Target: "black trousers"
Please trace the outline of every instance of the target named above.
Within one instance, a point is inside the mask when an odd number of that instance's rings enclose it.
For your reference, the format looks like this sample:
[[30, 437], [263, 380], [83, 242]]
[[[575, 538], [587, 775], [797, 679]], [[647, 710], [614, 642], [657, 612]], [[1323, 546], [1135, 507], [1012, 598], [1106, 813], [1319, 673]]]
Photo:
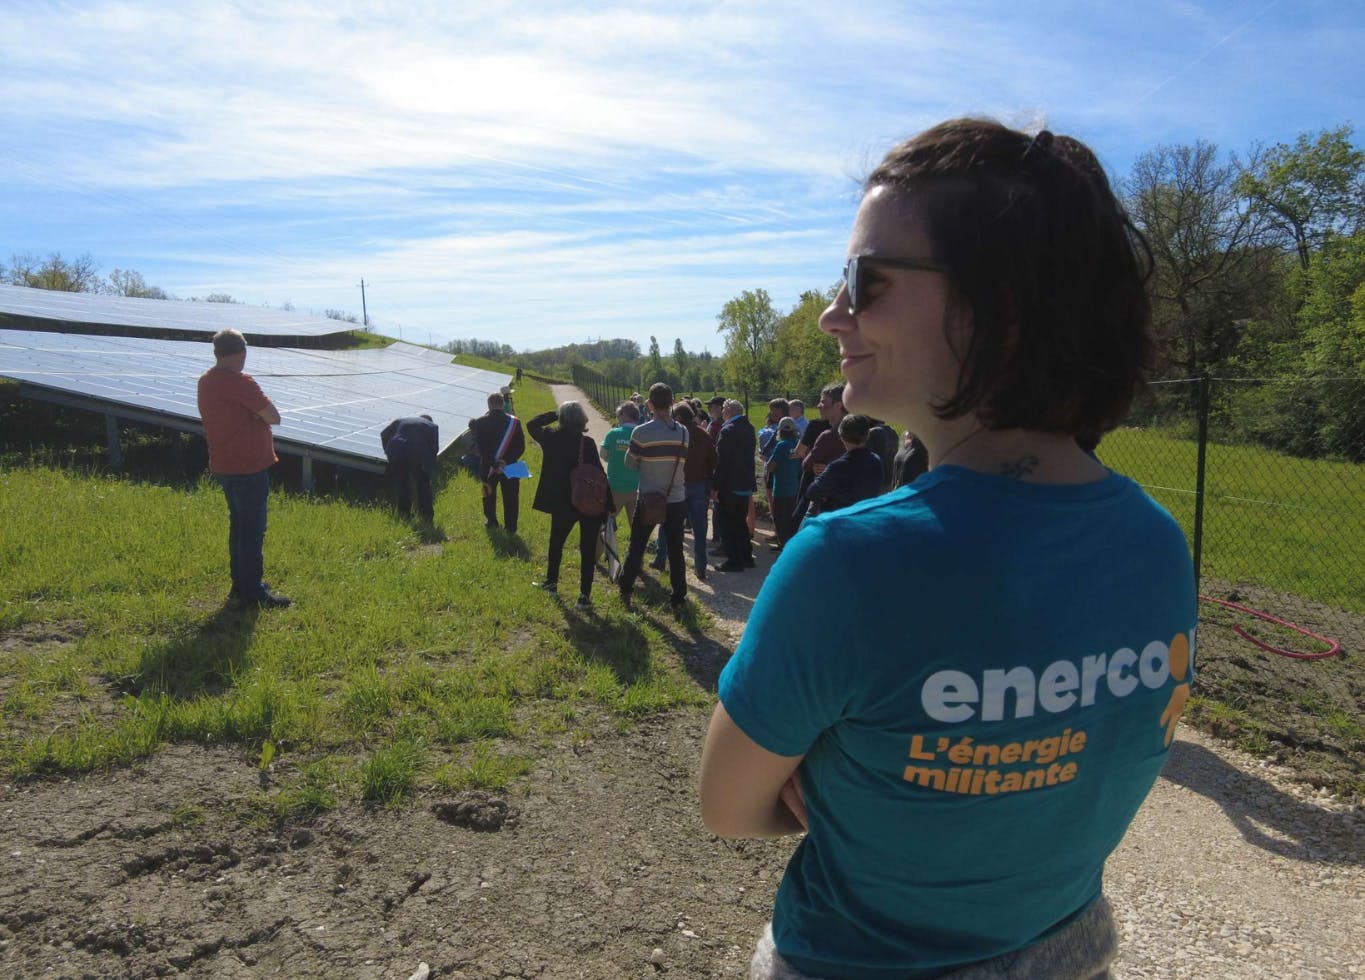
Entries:
[[796, 529], [794, 509], [798, 499], [794, 496], [789, 497], [772, 497], [772, 516], [777, 537], [778, 543], [784, 546], [794, 534]]
[[[684, 561], [684, 523], [687, 511], [686, 500], [667, 504], [664, 528], [668, 554], [672, 602], [679, 603], [685, 599], [687, 591], [686, 572]], [[645, 549], [655, 525], [643, 523], [638, 516], [638, 504], [636, 514], [632, 518], [630, 547], [623, 567], [619, 586], [623, 595], [629, 596], [636, 579], [641, 573]]]
[[732, 492], [722, 492], [719, 497], [721, 533], [722, 543], [726, 551], [727, 562], [746, 564], [753, 561], [751, 542], [749, 537], [747, 520], [750, 497]]
[[484, 485], [491, 488], [483, 497], [483, 506], [484, 514], [487, 524], [497, 525], [496, 506], [496, 493], [501, 488], [504, 515], [504, 525], [509, 532], [516, 533], [519, 513], [519, 480], [505, 477], [489, 478], [485, 472]]
[[563, 548], [573, 527], [578, 524], [580, 532], [579, 546], [580, 566], [580, 596], [590, 596], [593, 582], [597, 543], [604, 517], [584, 517], [574, 513], [552, 513], [548, 553], [547, 582], [558, 582]]
[[430, 523], [434, 521], [433, 495], [430, 477], [418, 462], [405, 460], [388, 462], [388, 476], [395, 493], [397, 510], [405, 517], [411, 513], [412, 505], [411, 499], [413, 484], [416, 490], [418, 516]]

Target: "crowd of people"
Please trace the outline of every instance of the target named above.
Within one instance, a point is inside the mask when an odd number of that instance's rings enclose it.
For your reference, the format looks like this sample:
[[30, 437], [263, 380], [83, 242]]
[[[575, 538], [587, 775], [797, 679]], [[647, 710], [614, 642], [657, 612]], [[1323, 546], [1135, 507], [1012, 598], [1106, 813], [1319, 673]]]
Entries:
[[[1117, 927], [1103, 892], [1103, 868], [1162, 768], [1194, 674], [1195, 592], [1190, 556], [1181, 527], [1135, 483], [1100, 464], [1093, 445], [1123, 419], [1152, 356], [1147, 291], [1151, 257], [1089, 148], [1069, 137], [1019, 132], [986, 120], [945, 121], [893, 148], [865, 181], [840, 285], [819, 326], [839, 344], [844, 382], [825, 386], [810, 422], [801, 403], [774, 399], [758, 431], [737, 399], [681, 400], [663, 383], [617, 408], [617, 425], [600, 445], [588, 437], [586, 410], [571, 400], [527, 424], [544, 457], [534, 507], [552, 517], [546, 588], [557, 587], [562, 548], [575, 524], [580, 530], [580, 606], [589, 606], [599, 530], [618, 513], [629, 519], [630, 545], [617, 585], [627, 607], [656, 526], [675, 609], [687, 601], [683, 528], [692, 526], [694, 575], [703, 580], [717, 549], [726, 573], [754, 567], [751, 516], [759, 492], [769, 501], [781, 556], [757, 597], [740, 643], [725, 666], [699, 766], [702, 821], [721, 838], [801, 834], [749, 967], [754, 980], [1043, 977], [1084, 980], [1106, 977], [1117, 952]], [[218, 363], [199, 383], [211, 465], [228, 496], [233, 593], [260, 605], [288, 604], [260, 580], [271, 428], [280, 415], [242, 368], [246, 344], [228, 331], [214, 339]], [[484, 488], [485, 523], [516, 529], [522, 428], [501, 391], [472, 425], [467, 455]], [[406, 418], [385, 429], [384, 446], [429, 515], [432, 423]], [[879, 418], [908, 423], [902, 441]]]

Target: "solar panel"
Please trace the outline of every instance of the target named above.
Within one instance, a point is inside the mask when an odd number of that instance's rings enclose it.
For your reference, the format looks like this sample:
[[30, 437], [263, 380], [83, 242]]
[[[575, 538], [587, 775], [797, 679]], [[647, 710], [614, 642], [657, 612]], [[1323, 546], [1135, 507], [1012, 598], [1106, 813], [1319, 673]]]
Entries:
[[[448, 354], [399, 341], [386, 348], [330, 351], [254, 347], [248, 351], [246, 372], [255, 378], [280, 411], [283, 420], [275, 429], [276, 450], [369, 470], [381, 470], [385, 461], [378, 433], [394, 418], [429, 413], [440, 427], [442, 452], [464, 431], [469, 420], [484, 413], [488, 394], [511, 382], [511, 376], [450, 363]], [[187, 431], [202, 432], [197, 405], [197, 378], [215, 361], [208, 343], [129, 337], [0, 330], [0, 376], [18, 381], [23, 395]]]
[[212, 334], [224, 328], [234, 328], [249, 336], [318, 337], [342, 333], [355, 329], [355, 325], [316, 315], [269, 309], [245, 304], [147, 299], [41, 289], [0, 284], [0, 325], [16, 328], [59, 328], [65, 326], [105, 327], [133, 333], [182, 332]]

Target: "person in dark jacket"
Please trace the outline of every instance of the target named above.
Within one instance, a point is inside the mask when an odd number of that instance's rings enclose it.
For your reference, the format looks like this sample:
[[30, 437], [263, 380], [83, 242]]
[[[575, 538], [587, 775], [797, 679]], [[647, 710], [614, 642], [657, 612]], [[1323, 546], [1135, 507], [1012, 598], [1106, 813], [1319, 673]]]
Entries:
[[906, 430], [904, 437], [903, 448], [897, 452], [894, 458], [894, 487], [898, 488], [912, 482], [928, 470], [928, 449], [912, 431]]
[[866, 446], [871, 420], [865, 415], [848, 415], [839, 423], [838, 435], [846, 451], [826, 466], [807, 491], [809, 505], [808, 516], [830, 512], [878, 495], [882, 485], [882, 466], [880, 458]]
[[866, 443], [867, 448], [879, 457], [883, 470], [881, 493], [891, 489], [894, 483], [894, 458], [900, 441], [892, 427], [880, 420], [872, 420]]
[[396, 502], [399, 512], [406, 518], [411, 514], [411, 487], [415, 483], [418, 515], [427, 524], [434, 523], [433, 497], [431, 480], [436, 468], [439, 449], [439, 429], [430, 415], [395, 419], [381, 431], [381, 444], [387, 460], [387, 477], [396, 491]]
[[[596, 544], [605, 517], [581, 515], [574, 507], [571, 498], [571, 472], [580, 462], [602, 469], [596, 445], [586, 434], [588, 420], [584, 408], [577, 401], [566, 401], [555, 411], [545, 412], [528, 421], [527, 427], [533, 439], [541, 446], [543, 453], [541, 475], [533, 503], [533, 509], [549, 514], [551, 518], [547, 573], [540, 586], [550, 591], [556, 590], [563, 547], [572, 528], [577, 524], [580, 532], [580, 594], [576, 605], [581, 609], [589, 608], [594, 572]], [[604, 494], [604, 505], [609, 511], [614, 509], [609, 492]]]
[[756, 434], [744, 411], [743, 405], [738, 400], [726, 400], [722, 412], [724, 420], [716, 446], [718, 460], [712, 494], [718, 505], [718, 519], [721, 526], [722, 543], [728, 558], [718, 569], [727, 572], [740, 571], [755, 565], [747, 522], [749, 503], [756, 489], [755, 468]]
[[494, 392], [487, 397], [488, 411], [470, 424], [475, 432], [479, 456], [479, 476], [484, 485], [483, 507], [487, 528], [498, 528], [496, 512], [496, 491], [501, 487], [505, 529], [514, 534], [517, 529], [519, 506], [519, 480], [504, 475], [503, 467], [520, 459], [525, 450], [525, 440], [520, 421], [505, 410], [504, 398], [500, 392]]

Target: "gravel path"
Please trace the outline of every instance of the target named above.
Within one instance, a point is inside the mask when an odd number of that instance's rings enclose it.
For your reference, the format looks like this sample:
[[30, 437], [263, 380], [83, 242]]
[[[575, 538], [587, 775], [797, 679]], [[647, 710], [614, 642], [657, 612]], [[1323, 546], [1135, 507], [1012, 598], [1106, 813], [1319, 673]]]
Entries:
[[[1118, 977], [1290, 978], [1365, 977], [1365, 811], [1342, 804], [1292, 780], [1288, 771], [1248, 756], [1185, 726], [1180, 730], [1163, 773], [1107, 868], [1106, 887], [1123, 931]], [[714, 636], [728, 649], [735, 647], [772, 558], [766, 546], [755, 547], [759, 568], [737, 575], [711, 574], [705, 584], [688, 577], [693, 596], [715, 615]], [[570, 386], [551, 386], [557, 402], [572, 398], [590, 404], [581, 391]], [[611, 424], [591, 413], [590, 432], [599, 442]]]

